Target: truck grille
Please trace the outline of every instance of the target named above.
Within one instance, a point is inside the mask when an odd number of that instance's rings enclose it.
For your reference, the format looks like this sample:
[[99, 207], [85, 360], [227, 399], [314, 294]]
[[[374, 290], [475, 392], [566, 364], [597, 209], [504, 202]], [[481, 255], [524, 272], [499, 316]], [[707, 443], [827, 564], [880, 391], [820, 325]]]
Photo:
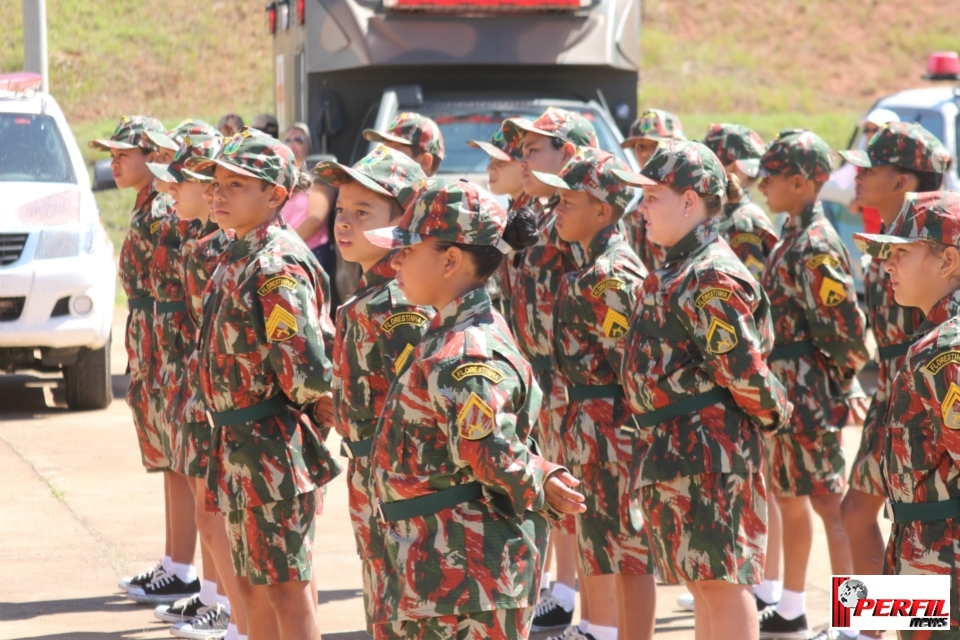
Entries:
[[23, 250], [28, 238], [28, 234], [0, 234], [0, 266], [4, 266], [12, 263], [18, 260]]
[[0, 322], [7, 321], [15, 321], [20, 317], [25, 303], [25, 297], [9, 297], [5, 298], [0, 298]]

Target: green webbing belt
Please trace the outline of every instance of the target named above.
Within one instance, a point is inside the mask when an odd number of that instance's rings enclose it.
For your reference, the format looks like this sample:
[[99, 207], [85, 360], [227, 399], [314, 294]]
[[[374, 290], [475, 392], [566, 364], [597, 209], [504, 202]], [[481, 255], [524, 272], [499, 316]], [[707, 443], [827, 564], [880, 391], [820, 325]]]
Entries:
[[894, 344], [887, 347], [878, 347], [878, 357], [880, 361], [890, 360], [907, 354], [913, 342], [901, 342], [903, 343]]
[[808, 340], [791, 344], [780, 347], [775, 347], [771, 352], [768, 358], [768, 363], [776, 361], [794, 359], [804, 355], [812, 355], [817, 350], [812, 341]]
[[625, 396], [623, 389], [621, 385], [617, 384], [613, 385], [583, 386], [571, 386], [567, 388], [567, 396], [569, 401], [579, 401], [593, 399], [619, 399]]
[[373, 438], [363, 440], [353, 441], [343, 440], [341, 444], [341, 455], [348, 458], [362, 458], [369, 457], [372, 448]]
[[550, 356], [545, 356], [533, 359], [530, 363], [535, 374], [539, 375], [541, 373], [551, 368], [552, 364], [552, 360]]
[[136, 309], [143, 310], [153, 310], [156, 301], [155, 298], [147, 296], [148, 297], [141, 297], [128, 299], [128, 309], [131, 311]]
[[288, 407], [288, 401], [284, 395], [280, 394], [259, 404], [249, 407], [221, 412], [207, 411], [208, 421], [213, 428], [255, 422], [262, 419], [276, 415]]
[[642, 428], [660, 424], [668, 420], [688, 414], [712, 405], [731, 400], [730, 392], [724, 387], [717, 387], [706, 392], [680, 400], [654, 411], [636, 415], [634, 419], [638, 426]]
[[163, 314], [181, 312], [186, 312], [187, 309], [186, 300], [178, 300], [176, 301], [163, 302], [157, 301], [155, 308], [155, 314]]
[[893, 502], [887, 501], [888, 511], [892, 511], [892, 521], [897, 522], [922, 521], [931, 521], [942, 520], [960, 517], [960, 497], [949, 500], [934, 502], [911, 503]]
[[413, 517], [429, 515], [450, 507], [482, 497], [482, 485], [475, 481], [458, 485], [416, 498], [379, 504], [380, 517], [384, 521], [392, 521], [408, 519]]

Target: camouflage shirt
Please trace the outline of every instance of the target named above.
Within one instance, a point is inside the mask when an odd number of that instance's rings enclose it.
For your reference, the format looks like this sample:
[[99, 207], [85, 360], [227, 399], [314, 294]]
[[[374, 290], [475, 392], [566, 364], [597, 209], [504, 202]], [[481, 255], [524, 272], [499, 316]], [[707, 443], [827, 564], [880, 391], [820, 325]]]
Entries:
[[745, 190], [740, 202], [725, 204], [723, 214], [718, 223], [718, 229], [722, 237], [727, 240], [734, 252], [757, 279], [761, 278], [766, 261], [778, 241], [778, 236], [767, 215], [751, 199]]
[[708, 219], [669, 250], [663, 266], [646, 277], [641, 290], [639, 304], [626, 337], [621, 377], [630, 407], [639, 414], [648, 413], [723, 386], [733, 398], [642, 430], [642, 438], [650, 445], [646, 453], [634, 460], [637, 486], [710, 472], [743, 473], [759, 471], [761, 457], [759, 429], [772, 430], [782, 427], [792, 410], [784, 389], [767, 367], [766, 358], [774, 342], [769, 303], [761, 288], [723, 239], [719, 238], [715, 221]]
[[785, 223], [781, 240], [768, 260], [761, 282], [770, 300], [776, 338], [775, 349], [803, 342], [813, 342], [814, 353], [778, 360], [775, 353], [770, 363], [772, 370], [786, 387], [795, 406], [791, 429], [802, 431], [843, 427], [848, 414], [847, 396], [859, 388], [855, 375], [866, 363], [868, 355], [864, 342], [864, 318], [858, 307], [847, 249], [826, 217], [821, 204], [818, 202]]
[[426, 495], [463, 483], [477, 481], [483, 485], [484, 497], [427, 515], [388, 522], [386, 533], [386, 555], [393, 568], [400, 615], [417, 618], [526, 607], [535, 604], [547, 531], [546, 521], [537, 512], [545, 509], [544, 476], [550, 464], [531, 451], [531, 435], [541, 398], [532, 370], [513, 341], [503, 317], [494, 311], [484, 288], [474, 290], [437, 312], [405, 371], [390, 389], [370, 454], [378, 497], [388, 503]]
[[[561, 282], [553, 314], [554, 322], [553, 336], [556, 371], [569, 387], [619, 385], [625, 335], [634, 311], [637, 296], [647, 270], [627, 244], [615, 225], [599, 232], [585, 253], [581, 250], [576, 253], [582, 256], [579, 271], [566, 274]], [[603, 462], [631, 462], [634, 452], [634, 437], [620, 428], [632, 414], [623, 398], [571, 399], [563, 421], [564, 462], [573, 465]]]
[[205, 291], [200, 342], [200, 380], [205, 400], [211, 411], [220, 412], [255, 406], [282, 394], [288, 400], [291, 410], [249, 423], [224, 426], [215, 430], [207, 480], [208, 491], [221, 511], [236, 511], [290, 498], [312, 491], [337, 475], [341, 469], [323, 443], [322, 435], [300, 409], [315, 402], [331, 388], [332, 367], [329, 359], [334, 331], [328, 312], [329, 284], [319, 264], [299, 238], [277, 217], [231, 243]]

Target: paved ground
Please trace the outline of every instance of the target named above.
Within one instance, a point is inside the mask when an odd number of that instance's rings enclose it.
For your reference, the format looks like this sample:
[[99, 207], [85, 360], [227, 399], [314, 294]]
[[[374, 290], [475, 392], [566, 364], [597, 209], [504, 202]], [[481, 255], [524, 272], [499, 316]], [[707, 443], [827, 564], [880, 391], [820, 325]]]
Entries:
[[[115, 586], [119, 575], [139, 572], [155, 562], [163, 546], [162, 480], [142, 471], [128, 408], [122, 399], [127, 385], [122, 339], [122, 318], [118, 313], [113, 358], [115, 401], [108, 410], [71, 414], [64, 407], [62, 383], [54, 376], [26, 375], [0, 376], [0, 639], [25, 638], [96, 640], [169, 637], [164, 626], [153, 620], [151, 610], [123, 599]], [[327, 494], [325, 512], [320, 521], [314, 564], [320, 583], [320, 612], [325, 638], [332, 640], [364, 639], [359, 567], [347, 514], [344, 483], [335, 480]], [[811, 625], [827, 622], [829, 569], [825, 537], [818, 525], [807, 592]], [[658, 588], [657, 637], [667, 639], [693, 638], [693, 615], [675, 608], [679, 587]], [[845, 430], [845, 448], [851, 456], [860, 442], [858, 429]]]

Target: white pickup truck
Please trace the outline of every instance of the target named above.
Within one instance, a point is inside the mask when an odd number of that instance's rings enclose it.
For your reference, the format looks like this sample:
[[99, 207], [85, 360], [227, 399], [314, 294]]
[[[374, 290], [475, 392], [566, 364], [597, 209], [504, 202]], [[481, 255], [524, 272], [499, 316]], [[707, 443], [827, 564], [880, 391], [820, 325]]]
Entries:
[[100, 409], [112, 402], [110, 344], [116, 282], [116, 268], [112, 244], [103, 229], [82, 156], [60, 109], [52, 96], [37, 90], [40, 78], [32, 73], [0, 74], [0, 372], [11, 373], [20, 370], [63, 371], [67, 404], [72, 409]]

